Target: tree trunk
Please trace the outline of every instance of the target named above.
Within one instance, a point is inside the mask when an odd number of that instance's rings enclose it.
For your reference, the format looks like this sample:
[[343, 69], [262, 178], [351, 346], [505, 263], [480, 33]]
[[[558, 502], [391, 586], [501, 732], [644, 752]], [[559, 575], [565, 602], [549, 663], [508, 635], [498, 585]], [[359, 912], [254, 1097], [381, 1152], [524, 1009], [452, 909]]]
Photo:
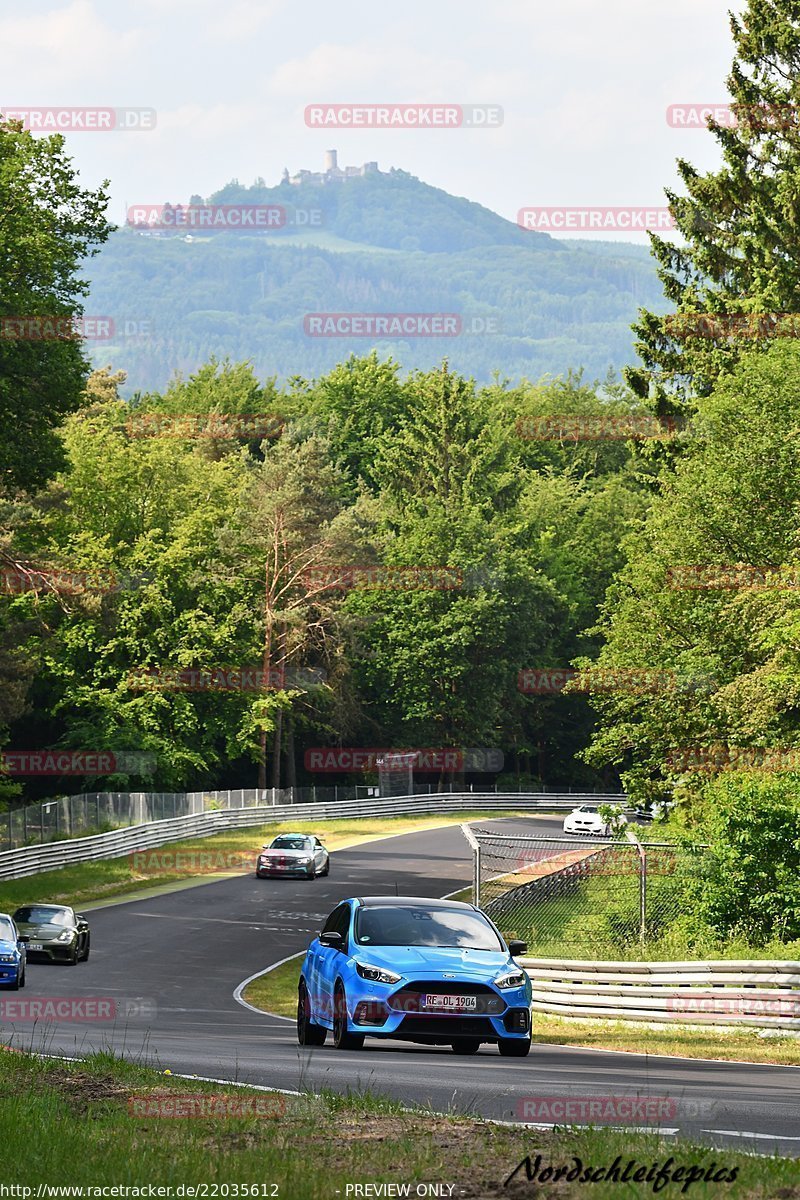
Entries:
[[295, 746], [294, 737], [294, 726], [291, 714], [287, 714], [286, 747], [286, 787], [293, 789], [297, 787], [296, 778]]
[[273, 737], [273, 748], [272, 779], [271, 786], [274, 788], [280, 788], [281, 767], [282, 728], [283, 722], [283, 710], [279, 709], [276, 714], [275, 727]]

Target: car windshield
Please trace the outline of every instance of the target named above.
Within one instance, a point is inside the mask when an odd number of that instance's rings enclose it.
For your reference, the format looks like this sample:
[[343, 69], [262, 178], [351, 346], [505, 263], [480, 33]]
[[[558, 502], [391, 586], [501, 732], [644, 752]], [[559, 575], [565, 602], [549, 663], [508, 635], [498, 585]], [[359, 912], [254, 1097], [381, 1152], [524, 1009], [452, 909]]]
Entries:
[[310, 839], [297, 835], [283, 835], [275, 838], [271, 844], [270, 848], [274, 849], [295, 850], [303, 850], [311, 848], [311, 844]]
[[36, 924], [50, 924], [58, 926], [68, 926], [72, 924], [72, 915], [71, 910], [64, 908], [57, 909], [34, 905], [18, 909], [14, 915], [14, 919], [18, 922]]
[[577, 811], [585, 813], [597, 813], [598, 811], [597, 807], [587, 806], [583, 806]]
[[16, 937], [14, 928], [10, 921], [4, 918], [0, 918], [0, 941], [5, 941], [12, 942], [16, 941]]
[[364, 906], [358, 909], [355, 929], [356, 941], [359, 945], [453, 947], [496, 952], [502, 950], [502, 943], [490, 924], [478, 913], [445, 908], [400, 906]]

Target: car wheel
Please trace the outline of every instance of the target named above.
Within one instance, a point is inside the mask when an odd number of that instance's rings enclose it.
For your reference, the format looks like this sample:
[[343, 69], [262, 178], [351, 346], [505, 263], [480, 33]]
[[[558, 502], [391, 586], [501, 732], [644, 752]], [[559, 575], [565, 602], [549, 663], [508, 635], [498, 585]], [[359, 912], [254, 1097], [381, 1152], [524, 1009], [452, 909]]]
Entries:
[[327, 1031], [324, 1027], [317, 1025], [310, 1020], [310, 999], [305, 983], [301, 982], [298, 991], [297, 1022], [297, 1037], [300, 1045], [309, 1046], [321, 1046], [325, 1043]]
[[347, 1014], [346, 997], [343, 986], [339, 984], [335, 988], [334, 1001], [333, 1034], [333, 1044], [336, 1049], [349, 1050], [358, 1050], [363, 1047], [365, 1034], [353, 1034], [347, 1031]]
[[313, 862], [307, 869], [306, 876], [310, 879], [316, 879], [316, 871]]
[[85, 946], [83, 952], [80, 957], [81, 961], [88, 961], [90, 956], [90, 935], [87, 934]]
[[26, 984], [26, 968], [23, 968], [21, 975], [18, 978], [18, 988], [24, 988]]
[[76, 966], [79, 960], [78, 947], [77, 941], [76, 944], [70, 956], [66, 961], [68, 965]]
[[20, 986], [21, 987], [25, 985], [21, 982], [19, 974], [18, 974], [14, 981], [8, 985], [11, 990], [19, 990]]
[[499, 1052], [501, 1056], [510, 1057], [526, 1057], [529, 1053], [531, 1046], [531, 1042], [530, 1038], [500, 1038], [498, 1044]]
[[330, 862], [329, 858], [326, 862], [325, 866], [321, 873], [322, 876], [328, 876], [330, 872]]
[[477, 1053], [481, 1044], [480, 1040], [476, 1038], [456, 1038], [451, 1043], [452, 1049], [456, 1054], [465, 1055], [473, 1055]]

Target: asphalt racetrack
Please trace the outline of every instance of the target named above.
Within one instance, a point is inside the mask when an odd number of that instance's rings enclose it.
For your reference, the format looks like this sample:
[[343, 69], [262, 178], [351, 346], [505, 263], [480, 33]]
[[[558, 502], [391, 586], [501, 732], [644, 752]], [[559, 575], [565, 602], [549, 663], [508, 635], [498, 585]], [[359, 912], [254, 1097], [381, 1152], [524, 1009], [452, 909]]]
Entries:
[[[26, 990], [3, 994], [3, 1002], [41, 997], [90, 997], [132, 1001], [127, 1019], [48, 1023], [4, 1019], [0, 1024], [0, 1042], [69, 1057], [105, 1047], [171, 1071], [287, 1089], [375, 1090], [412, 1105], [427, 1105], [440, 1112], [453, 1109], [509, 1121], [527, 1120], [525, 1102], [542, 1098], [651, 1097], [659, 1101], [658, 1128], [760, 1153], [800, 1154], [800, 1068], [714, 1062], [535, 1045], [523, 1060], [501, 1058], [495, 1047], [485, 1046], [475, 1058], [459, 1058], [448, 1048], [368, 1041], [359, 1052], [299, 1048], [293, 1022], [250, 1010], [233, 995], [242, 981], [307, 946], [334, 905], [342, 898], [362, 894], [446, 895], [470, 881], [471, 864], [464, 839], [457, 825], [384, 839], [332, 854], [330, 876], [313, 880], [265, 880], [240, 876], [146, 899], [136, 899], [91, 911], [92, 949], [90, 961], [74, 967], [30, 962]], [[561, 833], [560, 817], [477, 821], [477, 825], [545, 835]], [[653, 1123], [631, 1119], [636, 1128]]]

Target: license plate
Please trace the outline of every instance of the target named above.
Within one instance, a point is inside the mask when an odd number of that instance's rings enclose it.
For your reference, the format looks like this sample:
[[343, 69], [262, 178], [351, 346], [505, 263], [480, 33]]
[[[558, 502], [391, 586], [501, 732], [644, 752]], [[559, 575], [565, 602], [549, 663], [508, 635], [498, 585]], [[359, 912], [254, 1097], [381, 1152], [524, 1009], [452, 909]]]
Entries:
[[28, 949], [35, 951], [40, 951], [44, 948], [42, 943], [38, 942], [30, 942]]
[[425, 994], [425, 1007], [429, 1009], [441, 1009], [449, 1011], [477, 1010], [477, 996], [467, 996], [432, 994]]

